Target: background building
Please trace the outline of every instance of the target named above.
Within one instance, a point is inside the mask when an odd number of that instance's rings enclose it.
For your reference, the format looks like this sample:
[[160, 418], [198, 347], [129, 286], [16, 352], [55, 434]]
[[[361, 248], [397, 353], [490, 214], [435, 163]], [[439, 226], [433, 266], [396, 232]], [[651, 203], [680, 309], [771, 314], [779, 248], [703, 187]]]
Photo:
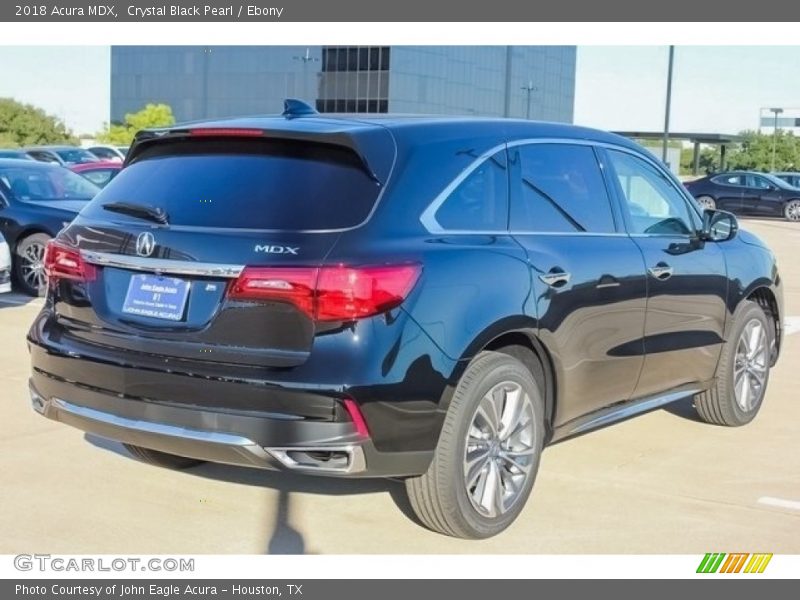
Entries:
[[111, 52], [111, 122], [120, 122], [127, 112], [135, 112], [151, 101], [169, 103], [178, 121], [239, 115], [280, 113], [284, 97], [304, 98], [323, 112], [382, 112], [428, 114], [459, 114], [526, 118], [572, 122], [575, 90], [576, 48], [572, 46], [386, 46], [361, 47], [321, 46], [304, 47], [264, 46], [114, 46]]
[[775, 132], [776, 116], [774, 109], [776, 108], [780, 111], [777, 115], [777, 130], [788, 133], [791, 132], [796, 136], [800, 136], [800, 107], [788, 107], [782, 108], [774, 107], [775, 108], [767, 107], [760, 109], [759, 120], [759, 133], [770, 134]]

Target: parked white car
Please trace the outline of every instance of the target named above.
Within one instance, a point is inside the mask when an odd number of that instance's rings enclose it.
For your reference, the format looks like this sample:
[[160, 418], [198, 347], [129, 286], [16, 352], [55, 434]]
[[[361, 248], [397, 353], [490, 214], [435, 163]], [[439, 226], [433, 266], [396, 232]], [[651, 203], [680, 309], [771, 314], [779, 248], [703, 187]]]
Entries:
[[124, 160], [127, 148], [108, 145], [96, 145], [85, 148], [101, 160], [120, 162]]
[[1, 233], [0, 236], [0, 293], [11, 292], [11, 257], [9, 247]]

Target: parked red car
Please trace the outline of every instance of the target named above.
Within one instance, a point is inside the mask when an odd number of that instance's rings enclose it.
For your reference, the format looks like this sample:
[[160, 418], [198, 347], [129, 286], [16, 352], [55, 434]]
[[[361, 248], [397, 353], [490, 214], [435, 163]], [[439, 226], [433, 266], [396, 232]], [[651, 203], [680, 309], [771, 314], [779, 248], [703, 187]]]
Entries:
[[70, 170], [81, 175], [102, 189], [115, 177], [122, 167], [121, 162], [111, 161], [99, 161], [95, 162], [77, 164], [69, 166]]

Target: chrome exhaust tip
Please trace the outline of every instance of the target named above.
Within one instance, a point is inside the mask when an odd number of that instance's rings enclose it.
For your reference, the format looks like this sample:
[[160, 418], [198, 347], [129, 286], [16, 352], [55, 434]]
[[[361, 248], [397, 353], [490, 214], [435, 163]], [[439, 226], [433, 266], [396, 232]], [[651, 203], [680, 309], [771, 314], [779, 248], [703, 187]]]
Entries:
[[265, 450], [285, 467], [293, 470], [326, 473], [333, 473], [348, 474], [361, 472], [367, 468], [363, 448], [357, 445], [347, 446], [290, 447], [282, 448], [265, 448]]

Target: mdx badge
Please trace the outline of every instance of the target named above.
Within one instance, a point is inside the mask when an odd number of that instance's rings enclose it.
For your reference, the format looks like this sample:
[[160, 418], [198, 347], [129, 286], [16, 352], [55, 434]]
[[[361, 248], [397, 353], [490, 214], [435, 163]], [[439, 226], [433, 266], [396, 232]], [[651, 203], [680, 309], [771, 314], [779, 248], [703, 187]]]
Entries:
[[254, 252], [260, 252], [274, 254], [285, 254], [298, 255], [299, 247], [294, 247], [275, 245], [255, 245]]
[[144, 257], [149, 257], [155, 249], [156, 243], [153, 234], [150, 232], [142, 232], [137, 236], [135, 250], [138, 255]]

